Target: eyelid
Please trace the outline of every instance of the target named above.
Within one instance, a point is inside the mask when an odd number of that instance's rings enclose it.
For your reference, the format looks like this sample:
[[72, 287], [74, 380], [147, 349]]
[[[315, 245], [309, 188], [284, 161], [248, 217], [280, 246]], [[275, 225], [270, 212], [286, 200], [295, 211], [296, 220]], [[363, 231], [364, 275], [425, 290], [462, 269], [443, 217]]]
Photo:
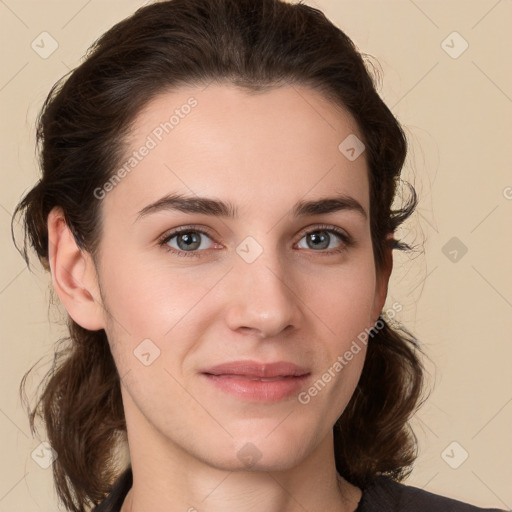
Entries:
[[321, 231], [329, 231], [337, 233], [338, 235], [346, 237], [348, 240], [353, 238], [343, 229], [339, 227], [334, 225], [324, 224], [314, 224], [302, 229], [299, 234], [301, 239], [305, 235], [312, 232]]
[[186, 225], [175, 228], [173, 228], [167, 231], [158, 238], [159, 241], [170, 237], [175, 236], [183, 232], [188, 232], [192, 231], [201, 233], [211, 237], [213, 232], [211, 229], [204, 226], [196, 225]]

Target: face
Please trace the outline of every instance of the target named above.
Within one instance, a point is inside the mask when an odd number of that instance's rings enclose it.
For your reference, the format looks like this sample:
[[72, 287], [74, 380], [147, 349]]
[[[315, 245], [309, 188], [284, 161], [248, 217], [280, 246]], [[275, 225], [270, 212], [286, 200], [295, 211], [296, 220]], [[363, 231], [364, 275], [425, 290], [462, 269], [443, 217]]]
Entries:
[[[387, 282], [376, 275], [371, 241], [368, 169], [364, 154], [350, 160], [338, 147], [351, 134], [363, 139], [352, 117], [307, 87], [285, 87], [255, 96], [229, 85], [211, 85], [205, 89], [185, 88], [159, 96], [136, 118], [125, 162], [134, 156], [118, 183], [109, 183], [97, 194], [102, 197], [103, 229], [97, 271], [105, 312], [105, 328], [122, 382], [122, 393], [129, 432], [155, 454], [171, 452], [219, 468], [234, 470], [247, 467], [278, 470], [293, 467], [312, 454], [328, 436], [352, 396], [363, 367], [366, 345], [339, 371], [332, 369], [361, 333], [373, 326], [383, 307]], [[291, 362], [303, 377], [290, 377], [291, 370], [277, 366], [274, 381], [251, 380], [266, 363]], [[263, 366], [238, 365], [231, 373], [204, 374], [217, 365], [239, 361], [254, 362]], [[211, 202], [199, 203], [199, 197], [226, 203], [225, 211]], [[181, 195], [182, 202], [159, 202], [163, 197]], [[305, 203], [321, 201], [316, 207], [304, 208]], [[331, 369], [331, 379], [321, 378]]]

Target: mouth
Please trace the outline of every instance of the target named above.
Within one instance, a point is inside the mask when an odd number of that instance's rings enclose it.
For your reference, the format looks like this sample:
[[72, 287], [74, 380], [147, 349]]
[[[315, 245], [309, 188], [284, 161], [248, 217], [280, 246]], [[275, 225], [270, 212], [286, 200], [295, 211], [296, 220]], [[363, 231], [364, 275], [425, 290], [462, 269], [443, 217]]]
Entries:
[[206, 381], [215, 388], [239, 399], [256, 402], [274, 402], [283, 400], [299, 392], [304, 386], [311, 373], [306, 368], [287, 362], [265, 363], [259, 363], [251, 361], [239, 361], [222, 364], [202, 371], [201, 374]]
[[258, 379], [268, 379], [288, 377], [295, 377], [304, 375], [310, 372], [308, 369], [291, 362], [281, 361], [264, 363], [247, 360], [245, 361], [235, 361], [224, 363], [208, 368], [202, 370], [201, 373], [216, 375], [232, 375], [242, 377]]

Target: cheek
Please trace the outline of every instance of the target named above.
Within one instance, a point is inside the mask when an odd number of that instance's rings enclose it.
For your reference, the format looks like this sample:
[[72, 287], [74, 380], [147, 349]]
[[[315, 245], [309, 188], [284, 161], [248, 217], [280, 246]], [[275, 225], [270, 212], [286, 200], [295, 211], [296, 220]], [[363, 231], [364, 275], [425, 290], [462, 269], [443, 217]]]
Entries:
[[322, 320], [333, 335], [342, 336], [342, 340], [355, 336], [365, 328], [373, 325], [372, 314], [375, 295], [376, 279], [372, 261], [361, 258], [356, 264], [338, 268], [332, 271], [315, 276], [309, 276], [304, 285], [308, 291], [304, 296], [305, 302], [318, 317]]
[[182, 318], [186, 315], [209, 289], [207, 279], [199, 279], [190, 272], [172, 270], [127, 258], [120, 258], [104, 266], [110, 270], [103, 275], [102, 286], [105, 290], [109, 310], [114, 317], [119, 327], [121, 327], [134, 338], [147, 337], [161, 338], [168, 331]]

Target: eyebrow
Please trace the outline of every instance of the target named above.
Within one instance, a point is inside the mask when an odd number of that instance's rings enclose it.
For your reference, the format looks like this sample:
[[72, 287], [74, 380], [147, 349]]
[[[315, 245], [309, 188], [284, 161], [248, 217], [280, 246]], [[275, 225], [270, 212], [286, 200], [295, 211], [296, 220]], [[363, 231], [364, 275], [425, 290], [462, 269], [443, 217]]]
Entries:
[[[234, 219], [238, 217], [238, 211], [236, 206], [232, 203], [210, 198], [195, 196], [187, 196], [180, 194], [169, 194], [150, 204], [141, 209], [138, 213], [135, 222], [150, 214], [165, 211], [178, 211], [186, 213], [198, 213], [206, 215]], [[360, 215], [365, 219], [369, 218], [364, 208], [357, 200], [350, 196], [346, 195], [338, 195], [336, 196], [307, 201], [300, 201], [295, 204], [292, 210], [292, 215], [297, 218], [306, 216], [332, 213], [340, 211], [351, 211]]]

